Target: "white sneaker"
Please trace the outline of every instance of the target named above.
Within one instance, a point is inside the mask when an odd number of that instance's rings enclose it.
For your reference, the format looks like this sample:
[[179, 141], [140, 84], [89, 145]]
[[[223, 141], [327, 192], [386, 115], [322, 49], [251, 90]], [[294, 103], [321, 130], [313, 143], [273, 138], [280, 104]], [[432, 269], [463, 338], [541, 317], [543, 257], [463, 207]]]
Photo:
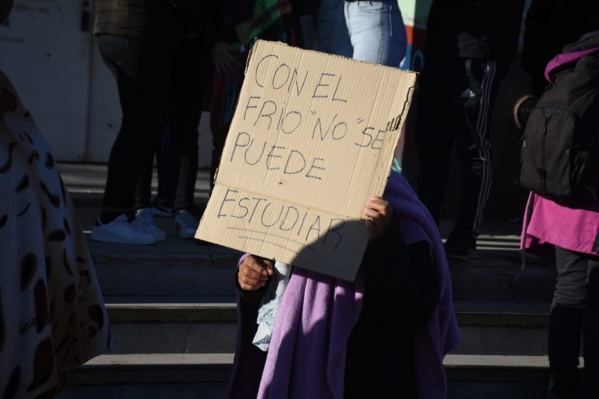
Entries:
[[133, 223], [129, 221], [126, 215], [122, 214], [111, 222], [104, 224], [102, 224], [98, 218], [92, 229], [90, 239], [97, 241], [127, 244], [154, 244], [156, 241], [153, 235], [141, 231], [135, 227]]
[[196, 232], [199, 224], [199, 221], [189, 212], [181, 209], [175, 218], [175, 226], [176, 230], [179, 234], [180, 238], [187, 239], [194, 238]]
[[166, 240], [167, 234], [157, 226], [154, 220], [152, 208], [144, 208], [137, 210], [135, 220], [131, 223], [141, 231], [145, 233], [151, 234], [154, 238], [156, 242], [162, 241]]

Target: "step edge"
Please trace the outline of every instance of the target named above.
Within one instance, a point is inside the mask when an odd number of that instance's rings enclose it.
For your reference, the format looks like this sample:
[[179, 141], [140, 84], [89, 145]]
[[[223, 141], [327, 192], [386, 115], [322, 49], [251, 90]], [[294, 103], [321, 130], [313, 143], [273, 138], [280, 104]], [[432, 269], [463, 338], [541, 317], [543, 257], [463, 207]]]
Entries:
[[[147, 303], [143, 304], [105, 304], [111, 322], [117, 323], [138, 322], [237, 322], [237, 308], [235, 303], [184, 303], [176, 304]], [[506, 327], [546, 328], [548, 324], [548, 315], [544, 313], [530, 312], [471, 311], [463, 310], [457, 310], [456, 315], [460, 326]]]

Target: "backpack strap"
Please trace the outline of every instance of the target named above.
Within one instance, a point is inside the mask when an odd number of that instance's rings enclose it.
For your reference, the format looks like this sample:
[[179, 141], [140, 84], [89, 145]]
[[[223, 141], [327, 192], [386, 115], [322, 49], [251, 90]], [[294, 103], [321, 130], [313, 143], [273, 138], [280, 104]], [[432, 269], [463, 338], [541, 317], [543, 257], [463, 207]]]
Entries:
[[530, 192], [524, 216], [523, 227], [521, 241], [521, 251], [520, 249], [521, 255], [521, 271], [524, 271], [526, 266], [526, 250], [525, 246], [527, 235], [527, 229], [530, 223], [532, 217], [532, 213], [534, 205], [534, 198], [535, 194], [531, 193]]

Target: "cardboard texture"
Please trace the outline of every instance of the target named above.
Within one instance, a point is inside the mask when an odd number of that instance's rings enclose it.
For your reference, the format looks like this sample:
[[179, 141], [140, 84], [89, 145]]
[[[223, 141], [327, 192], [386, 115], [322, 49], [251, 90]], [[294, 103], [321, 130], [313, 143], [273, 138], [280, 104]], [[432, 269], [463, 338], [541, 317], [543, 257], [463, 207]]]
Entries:
[[382, 195], [389, 175], [395, 148], [410, 105], [416, 80], [416, 73], [288, 46], [282, 43], [257, 40], [253, 48], [246, 67], [245, 78], [220, 162], [214, 188], [196, 234], [196, 238], [351, 281], [355, 277], [367, 244], [367, 232], [361, 216], [368, 198], [373, 195]]

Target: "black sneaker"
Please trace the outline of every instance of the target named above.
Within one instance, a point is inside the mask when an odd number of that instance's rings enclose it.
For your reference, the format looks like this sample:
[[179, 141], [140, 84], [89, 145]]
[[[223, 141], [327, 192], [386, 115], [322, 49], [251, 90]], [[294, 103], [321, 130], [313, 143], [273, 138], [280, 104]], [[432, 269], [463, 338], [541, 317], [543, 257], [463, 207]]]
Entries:
[[446, 256], [448, 260], [453, 260], [463, 262], [467, 262], [479, 259], [478, 251], [477, 253], [476, 249], [476, 243], [475, 239], [470, 239], [460, 242], [448, 238], [444, 245]]

